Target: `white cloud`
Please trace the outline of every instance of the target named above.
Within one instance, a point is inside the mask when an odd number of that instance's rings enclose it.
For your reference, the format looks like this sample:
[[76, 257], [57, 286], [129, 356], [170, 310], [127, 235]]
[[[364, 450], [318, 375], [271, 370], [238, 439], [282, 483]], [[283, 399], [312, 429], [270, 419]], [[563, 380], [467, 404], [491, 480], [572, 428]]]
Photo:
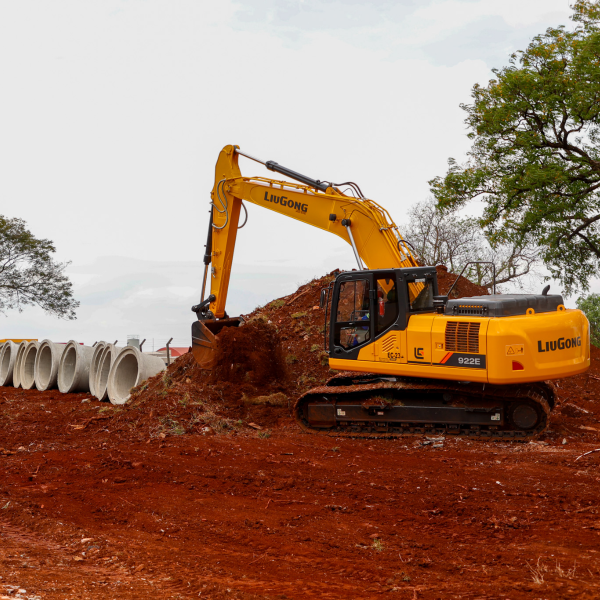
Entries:
[[478, 0], [474, 1], [456, 0], [444, 0], [437, 2], [431, 2], [420, 6], [411, 17], [425, 21], [428, 25], [418, 30], [418, 34], [422, 37], [421, 42], [436, 35], [474, 23], [482, 18], [493, 17], [499, 17], [512, 27], [519, 28], [548, 21], [554, 21], [556, 25], [561, 23], [566, 24], [571, 13], [570, 6], [570, 0], [547, 0], [523, 2], [523, 0], [504, 0], [500, 3], [496, 0]]

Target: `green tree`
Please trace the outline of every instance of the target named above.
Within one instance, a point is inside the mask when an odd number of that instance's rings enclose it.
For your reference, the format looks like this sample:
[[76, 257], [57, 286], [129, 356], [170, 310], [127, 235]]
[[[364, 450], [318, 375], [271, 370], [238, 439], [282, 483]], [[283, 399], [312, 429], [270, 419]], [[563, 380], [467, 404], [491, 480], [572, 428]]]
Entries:
[[600, 294], [591, 294], [588, 296], [577, 299], [576, 303], [577, 307], [584, 312], [590, 324], [590, 340], [593, 345], [600, 348]]
[[20, 219], [10, 219], [0, 215], [0, 313], [10, 309], [15, 309], [21, 312], [26, 305], [38, 305], [51, 315], [71, 320], [76, 318], [75, 309], [80, 305], [73, 297], [72, 285], [63, 270], [71, 263], [59, 263], [54, 261], [51, 255], [56, 249], [50, 240], [35, 238], [26, 227], [26, 223]]
[[600, 1], [578, 0], [573, 6], [574, 28], [569, 31], [563, 26], [552, 28], [534, 38], [526, 50], [511, 55], [509, 66], [494, 71], [495, 78], [485, 86], [474, 85], [472, 92], [473, 103], [461, 106], [467, 113], [466, 121], [473, 144], [466, 163], [462, 165], [450, 158], [447, 175], [430, 180], [431, 190], [442, 208], [460, 206], [477, 196], [484, 201], [484, 211], [480, 221], [492, 245], [508, 242], [522, 247], [527, 239], [534, 239], [541, 248], [541, 256], [551, 275], [561, 281], [568, 294], [577, 289], [588, 289], [589, 279], [599, 273], [600, 259]]

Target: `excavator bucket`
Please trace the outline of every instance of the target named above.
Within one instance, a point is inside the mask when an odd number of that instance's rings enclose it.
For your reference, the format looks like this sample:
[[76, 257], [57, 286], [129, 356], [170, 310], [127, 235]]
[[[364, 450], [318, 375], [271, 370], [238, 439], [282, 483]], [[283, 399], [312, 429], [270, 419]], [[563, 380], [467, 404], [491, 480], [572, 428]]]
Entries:
[[214, 320], [195, 321], [192, 326], [192, 352], [196, 361], [202, 369], [208, 370], [212, 370], [215, 366], [217, 355], [218, 341], [217, 337], [221, 330], [226, 327], [238, 327], [243, 321], [240, 317], [226, 319]]

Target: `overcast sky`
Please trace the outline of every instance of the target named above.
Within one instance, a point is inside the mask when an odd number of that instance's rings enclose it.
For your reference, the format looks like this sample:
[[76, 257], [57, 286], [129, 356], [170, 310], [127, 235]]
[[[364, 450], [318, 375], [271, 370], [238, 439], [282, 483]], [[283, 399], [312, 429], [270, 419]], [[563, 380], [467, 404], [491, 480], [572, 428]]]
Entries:
[[[76, 322], [64, 322], [35, 309], [0, 317], [0, 336], [113, 341], [134, 333], [159, 343], [172, 336], [178, 345], [190, 345], [191, 305], [199, 300], [209, 198], [217, 155], [225, 144], [237, 144], [251, 154], [277, 162], [318, 179], [357, 181], [366, 195], [386, 207], [400, 225], [410, 205], [429, 196], [428, 179], [445, 173], [449, 156], [462, 159], [469, 146], [460, 103], [469, 101], [472, 84], [488, 82], [492, 68], [505, 66], [510, 53], [525, 46], [534, 35], [569, 20], [569, 0], [242, 0], [196, 1], [110, 0], [62, 1], [0, 0], [0, 195], [3, 215], [25, 219], [34, 235], [54, 240], [59, 260], [73, 261], [69, 269], [81, 307]], [[251, 205], [248, 225], [239, 232], [227, 312], [242, 314], [328, 270], [354, 267], [352, 249], [336, 237]], [[242, 174], [269, 176], [261, 166], [241, 158]]]

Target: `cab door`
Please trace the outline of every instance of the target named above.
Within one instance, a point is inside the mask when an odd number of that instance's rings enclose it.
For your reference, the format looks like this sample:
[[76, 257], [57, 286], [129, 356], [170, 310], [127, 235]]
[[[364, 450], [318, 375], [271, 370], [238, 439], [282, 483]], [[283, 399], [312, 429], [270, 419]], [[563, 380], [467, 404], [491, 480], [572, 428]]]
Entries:
[[374, 334], [374, 318], [375, 292], [373, 274], [366, 271], [341, 275], [335, 283], [332, 307], [330, 330], [330, 357], [338, 359], [361, 360], [374, 360], [373, 344]]
[[400, 309], [400, 298], [395, 271], [386, 272], [378, 270], [374, 272], [376, 296], [376, 304], [374, 314], [375, 343], [374, 344], [375, 360], [379, 362], [394, 363], [407, 363], [406, 345], [405, 316]]

